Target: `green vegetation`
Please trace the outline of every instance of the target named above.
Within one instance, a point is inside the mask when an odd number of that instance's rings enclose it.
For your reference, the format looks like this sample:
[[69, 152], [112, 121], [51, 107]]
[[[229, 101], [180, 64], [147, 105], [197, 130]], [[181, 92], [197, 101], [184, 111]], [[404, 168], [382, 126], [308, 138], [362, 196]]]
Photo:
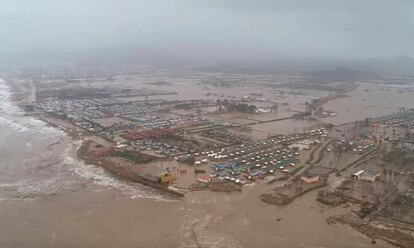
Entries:
[[[234, 111], [246, 113], [255, 113], [257, 109], [258, 108], [254, 105], [250, 105], [246, 103], [235, 103], [225, 100], [222, 102], [222, 106], [223, 104], [227, 110], [228, 111]], [[221, 107], [221, 104], [220, 105]]]
[[175, 108], [178, 109], [183, 109], [188, 110], [192, 109], [192, 106], [194, 106], [190, 103], [182, 103], [175, 105]]
[[290, 172], [291, 175], [295, 175], [298, 171], [302, 169], [304, 166], [299, 166], [295, 168]]
[[117, 157], [119, 157], [130, 160], [136, 163], [147, 163], [153, 160], [153, 158], [149, 156], [135, 152], [125, 151], [112, 151], [111, 155]]

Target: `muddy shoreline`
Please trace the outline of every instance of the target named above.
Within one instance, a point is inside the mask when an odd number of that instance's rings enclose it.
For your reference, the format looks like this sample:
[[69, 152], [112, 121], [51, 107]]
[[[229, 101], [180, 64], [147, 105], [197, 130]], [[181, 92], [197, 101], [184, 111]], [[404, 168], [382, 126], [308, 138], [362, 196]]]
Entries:
[[[38, 116], [37, 120], [38, 119], [42, 121], [48, 125], [59, 129], [63, 131], [75, 141], [82, 141], [81, 145], [77, 148], [76, 157], [84, 162], [104, 169], [113, 175], [123, 180], [139, 183], [146, 186], [162, 191], [177, 197], [182, 197], [185, 195], [183, 193], [173, 190], [169, 189], [168, 187], [152, 181], [144, 176], [140, 175], [136, 172], [130, 169], [131, 162], [120, 158], [116, 158], [119, 160], [123, 160], [121, 163], [117, 164], [109, 160], [104, 157], [95, 156], [88, 152], [88, 148], [92, 143], [92, 141], [88, 139], [82, 137], [85, 133], [89, 135], [96, 136], [88, 131], [82, 129], [82, 134], [78, 131], [69, 129], [61, 126], [53, 122], [44, 116]], [[107, 141], [113, 143], [111, 140], [105, 139]]]
[[103, 157], [92, 156], [88, 151], [88, 147], [93, 143], [89, 140], [84, 140], [80, 146], [77, 151], [77, 157], [81, 159], [86, 163], [101, 167], [115, 176], [121, 179], [139, 183], [143, 185], [148, 186], [152, 188], [160, 190], [178, 197], [183, 197], [184, 195], [183, 193], [170, 189], [166, 186], [159, 184], [129, 168], [134, 165], [128, 165], [129, 161], [124, 161], [126, 165], [118, 165], [111, 161], [109, 161]]
[[[197, 201], [204, 204], [202, 209], [201, 204], [199, 208], [203, 210], [200, 215], [210, 216], [208, 214], [217, 215], [216, 220], [220, 223], [223, 214], [226, 218], [230, 218], [227, 222], [235, 221], [237, 227], [228, 227], [236, 229], [229, 231], [232, 235], [236, 233], [238, 238], [244, 237], [238, 233], [238, 229], [243, 230], [243, 226], [245, 223], [249, 223], [249, 219], [245, 217], [257, 209], [257, 205], [261, 206], [264, 210], [268, 211], [267, 214], [266, 219], [272, 214], [275, 209], [284, 211], [288, 211], [276, 206], [265, 204], [265, 206], [259, 204], [263, 204], [259, 199], [259, 195], [254, 195], [253, 192], [249, 193], [248, 191], [258, 191], [258, 188], [254, 189], [247, 188], [247, 193], [243, 191], [243, 195], [239, 194], [224, 195], [219, 193], [215, 194], [214, 193], [202, 192], [199, 194], [189, 194], [188, 197], [193, 201], [199, 200]], [[42, 120], [48, 125], [62, 130], [74, 140], [83, 142], [76, 151], [77, 157], [86, 163], [101, 167], [115, 176], [123, 180], [135, 182], [151, 187], [161, 191], [171, 193], [175, 195], [176, 192], [169, 192], [169, 189], [153, 183], [144, 179], [138, 174], [128, 169], [127, 166], [123, 167], [119, 167], [112, 161], [106, 160], [105, 157], [93, 157], [87, 152], [87, 148], [91, 141], [85, 137], [91, 135], [87, 130], [83, 130], [80, 132], [75, 129], [67, 128], [47, 119], [50, 117], [47, 115], [36, 115], [32, 117]], [[311, 192], [304, 197], [300, 197], [299, 201], [289, 203], [293, 206], [303, 206], [303, 203], [309, 204], [310, 193], [312, 195], [316, 194], [315, 192]], [[215, 224], [209, 220], [208, 225], [200, 227], [200, 231], [204, 232], [209, 229], [213, 229], [213, 228]], [[224, 210], [217, 207], [217, 203], [213, 201], [222, 202], [229, 210], [229, 212], [220, 212]], [[215, 226], [217, 230], [221, 229], [228, 231], [225, 226], [219, 226]], [[236, 205], [235, 209], [240, 208], [242, 212], [239, 215], [232, 207]], [[256, 222], [263, 222], [267, 223], [267, 221], [258, 217]], [[245, 202], [236, 200], [240, 197], [245, 197]], [[206, 202], [211, 205], [209, 208], [205, 208], [204, 205]], [[252, 201], [256, 200], [251, 196], [253, 195], [258, 198], [258, 203]], [[237, 207], [237, 205], [241, 206], [244, 205], [249, 205], [247, 209], [241, 207]], [[278, 224], [276, 223], [272, 223], [268, 225], [274, 227]], [[289, 217], [284, 216], [282, 221], [286, 221]], [[201, 233], [199, 238], [195, 237], [196, 240], [203, 237], [203, 233]], [[308, 237], [306, 243], [313, 239]], [[359, 230], [354, 228], [359, 233], [364, 233]], [[313, 241], [316, 245], [320, 241]], [[306, 212], [310, 211], [307, 206]], [[180, 193], [182, 195], [176, 195], [180, 197], [184, 195]], [[286, 230], [285, 227], [280, 230]], [[261, 246], [265, 248], [270, 246]], [[349, 246], [340, 246], [344, 248]], [[231, 219], [233, 215], [235, 219]], [[330, 226], [328, 230], [332, 230]], [[225, 201], [230, 201], [231, 198], [231, 203]], [[179, 201], [181, 202], [188, 202], [187, 201]], [[272, 242], [268, 241], [269, 245]], [[241, 220], [245, 221], [247, 222], [241, 222]], [[303, 216], [304, 219], [307, 216]], [[246, 213], [243, 212], [245, 209]], [[302, 209], [299, 213], [303, 211]], [[289, 242], [284, 244], [289, 244]]]
[[[76, 158], [81, 160], [84, 162], [104, 169], [114, 176], [127, 181], [138, 183], [180, 198], [185, 195], [182, 193], [168, 188], [168, 187], [155, 182], [148, 178], [130, 169], [130, 167], [122, 164], [128, 165], [129, 161], [123, 161], [117, 165], [114, 163], [102, 157], [94, 156], [87, 152], [87, 148], [92, 142], [84, 136], [96, 136], [96, 135], [82, 128], [78, 127], [67, 121], [51, 115], [47, 113], [38, 113], [34, 114], [29, 112], [24, 108], [20, 107], [21, 102], [28, 100], [28, 92], [23, 92], [11, 79], [5, 79], [4, 81], [8, 86], [10, 90], [11, 96], [10, 100], [22, 109], [25, 115], [30, 116], [45, 123], [46, 125], [62, 131], [74, 141], [79, 141], [83, 143], [77, 148], [76, 154]], [[67, 124], [72, 127], [65, 127], [55, 122], [58, 118], [63, 123]], [[99, 136], [99, 139], [103, 139], [110, 143], [114, 142], [110, 140]], [[19, 96], [19, 101], [14, 97], [17, 95]]]

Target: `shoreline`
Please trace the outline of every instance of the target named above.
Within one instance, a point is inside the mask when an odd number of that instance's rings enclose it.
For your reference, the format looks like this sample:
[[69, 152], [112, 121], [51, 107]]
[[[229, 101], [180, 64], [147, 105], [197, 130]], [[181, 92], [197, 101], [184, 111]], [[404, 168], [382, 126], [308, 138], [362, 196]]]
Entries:
[[[105, 140], [109, 143], [114, 143], [111, 141], [101, 137], [62, 119], [53, 116], [47, 113], [41, 112], [43, 113], [32, 114], [20, 106], [19, 102], [26, 100], [28, 96], [24, 97], [18, 101], [13, 97], [17, 94], [20, 96], [24, 96], [24, 92], [20, 92], [17, 86], [6, 78], [1, 80], [6, 84], [9, 89], [10, 95], [9, 101], [17, 107], [22, 110], [25, 116], [33, 118], [42, 121], [47, 126], [55, 128], [62, 131], [67, 135], [75, 142], [77, 141], [81, 143], [77, 148], [75, 152], [76, 158], [87, 164], [90, 164], [102, 168], [114, 176], [122, 180], [138, 183], [143, 185], [169, 194], [176, 197], [184, 197], [183, 193], [171, 189], [156, 182], [151, 181], [150, 179], [142, 175], [140, 175], [131, 170], [127, 170], [127, 166], [118, 166], [108, 161], [103, 161], [101, 157], [91, 156], [84, 147], [92, 144], [92, 139], [96, 138]], [[65, 127], [63, 124], [68, 125], [72, 127]], [[84, 138], [89, 135], [90, 139]], [[57, 121], [63, 122], [60, 125]], [[129, 161], [124, 161], [125, 163], [129, 163]]]
[[[47, 125], [63, 131], [73, 140], [81, 143], [76, 149], [76, 158], [82, 160], [84, 163], [103, 168], [107, 172], [123, 181], [124, 180], [138, 183], [163, 192], [170, 193], [178, 197], [183, 197], [184, 194], [170, 189], [152, 181], [147, 179], [143, 176], [128, 168], [133, 163], [120, 158], [108, 158], [97, 156], [92, 156], [88, 151], [89, 146], [91, 146], [93, 142], [93, 137], [103, 138], [75, 125], [69, 121], [63, 119], [57, 118], [50, 114], [44, 112], [34, 115], [27, 114], [28, 112], [23, 108], [12, 100], [13, 93], [10, 86], [10, 101], [20, 108], [24, 112], [26, 116], [30, 116], [41, 121]], [[117, 165], [114, 160], [126, 162], [121, 166]], [[363, 233], [351, 226], [352, 229], [368, 237], [371, 237]], [[67, 125], [62, 125], [58, 123], [64, 123]], [[14, 87], [15, 91], [19, 88]], [[8, 81], [4, 80], [7, 85]], [[113, 143], [112, 141], [106, 140], [109, 142]]]
[[[185, 195], [183, 193], [169, 189], [169, 188], [155, 182], [154, 182], [142, 175], [140, 175], [134, 171], [128, 169], [128, 166], [117, 165], [113, 162], [109, 161], [103, 157], [94, 156], [88, 153], [88, 148], [94, 142], [90, 139], [86, 139], [82, 137], [84, 134], [91, 135], [91, 133], [85, 130], [82, 130], [84, 133], [69, 129], [55, 123], [46, 117], [42, 116], [38, 116], [37, 120], [38, 119], [42, 121], [47, 125], [61, 130], [73, 140], [81, 142], [80, 146], [76, 149], [76, 158], [79, 159], [85, 163], [100, 167], [119, 179], [142, 184], [142, 185], [168, 193], [178, 197], [182, 197]], [[131, 163], [128, 161], [122, 161], [126, 164]], [[92, 134], [93, 137], [97, 135]], [[97, 136], [101, 139], [103, 137]], [[116, 158], [120, 160], [122, 158]], [[60, 120], [65, 122], [65, 120]], [[109, 142], [109, 140], [105, 140]]]
[[176, 191], [170, 189], [141, 175], [132, 170], [128, 170], [128, 166], [118, 166], [114, 163], [104, 159], [106, 158], [101, 158], [93, 156], [91, 157], [87, 150], [90, 145], [92, 144], [92, 140], [82, 140], [82, 144], [80, 146], [76, 151], [77, 157], [86, 163], [101, 167], [113, 175], [123, 180], [127, 180], [133, 182], [139, 183], [146, 186], [166, 192], [178, 197], [183, 197], [184, 195], [183, 193]]

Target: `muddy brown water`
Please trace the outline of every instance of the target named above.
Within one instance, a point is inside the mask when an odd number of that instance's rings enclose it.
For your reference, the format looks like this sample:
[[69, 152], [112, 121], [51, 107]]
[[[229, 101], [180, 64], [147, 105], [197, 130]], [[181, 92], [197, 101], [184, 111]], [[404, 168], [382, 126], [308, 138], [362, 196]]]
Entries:
[[[286, 206], [279, 207], [266, 204], [260, 201], [259, 194], [268, 188], [266, 184], [243, 187], [243, 193], [230, 193], [194, 192], [185, 196], [183, 200], [176, 200], [157, 191], [138, 184], [124, 182], [114, 178], [101, 169], [78, 161], [74, 156], [79, 143], [72, 140], [64, 133], [26, 116], [10, 102], [8, 89], [4, 83], [0, 83], [0, 174], [0, 247], [184, 247], [371, 247], [370, 239], [344, 226], [327, 224], [324, 218], [347, 211], [341, 208], [333, 209], [320, 205], [315, 200], [316, 192], [309, 193]], [[376, 247], [387, 247], [377, 243]]]
[[[367, 247], [371, 245], [369, 239], [343, 226], [338, 225], [331, 226], [326, 223], [325, 217], [340, 214], [346, 210], [340, 209], [330, 209], [319, 205], [314, 199], [316, 194], [311, 193], [284, 207], [278, 207], [262, 203], [258, 198], [253, 187], [242, 193], [227, 194], [223, 193], [197, 192], [187, 195], [184, 201], [168, 201], [137, 198], [133, 199], [119, 195], [119, 192], [111, 190], [96, 192], [82, 190], [68, 194], [26, 200], [2, 202], [0, 210], [0, 243], [2, 247], [276, 247]], [[377, 247], [387, 247], [378, 244]]]
[[347, 123], [359, 120], [363, 120], [368, 117], [377, 117], [396, 112], [401, 108], [414, 108], [414, 86], [408, 85], [404, 88], [387, 85], [366, 83], [362, 83], [358, 88], [348, 93], [348, 97], [340, 98], [330, 101], [322, 106], [327, 110], [331, 110], [337, 112], [337, 116], [321, 119], [325, 122], [336, 124], [340, 124]]

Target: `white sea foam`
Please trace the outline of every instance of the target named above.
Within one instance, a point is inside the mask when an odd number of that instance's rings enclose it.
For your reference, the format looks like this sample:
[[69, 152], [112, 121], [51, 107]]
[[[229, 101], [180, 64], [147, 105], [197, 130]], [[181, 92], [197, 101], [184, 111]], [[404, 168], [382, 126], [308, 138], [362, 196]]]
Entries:
[[28, 128], [20, 123], [17, 122], [10, 119], [5, 118], [1, 116], [0, 117], [0, 126], [7, 127], [13, 129], [15, 131], [20, 132], [24, 132], [29, 130]]
[[[27, 197], [32, 198], [43, 195], [57, 194], [64, 193], [67, 189], [70, 190], [78, 189], [86, 183], [92, 183], [102, 190], [109, 189], [114, 189], [132, 198], [146, 198], [160, 200], [167, 200], [169, 199], [157, 191], [145, 186], [135, 183], [129, 183], [112, 176], [102, 168], [94, 165], [88, 165], [76, 158], [76, 151], [82, 143], [78, 141], [73, 144], [68, 142], [67, 147], [57, 148], [59, 150], [47, 150], [38, 157], [28, 157], [22, 161], [32, 161], [31, 164], [36, 164], [36, 160], [39, 158], [39, 167], [30, 167], [30, 171], [26, 178], [22, 179], [17, 178], [13, 183], [6, 183], [0, 184], [0, 197], [14, 199], [21, 197]], [[32, 117], [23, 115], [24, 112], [18, 107], [9, 101], [10, 97], [9, 87], [0, 78], [0, 127], [12, 136], [23, 133], [39, 134], [50, 138], [62, 136], [65, 133], [59, 129], [47, 126], [45, 123]], [[51, 166], [44, 170], [41, 166], [47, 160], [51, 160]], [[34, 142], [31, 140], [26, 143], [26, 147], [30, 147]], [[18, 168], [21, 173], [29, 168]], [[52, 157], [58, 153], [59, 157]]]
[[21, 109], [16, 106], [9, 101], [11, 95], [10, 90], [10, 89], [4, 80], [0, 79], [0, 101], [1, 105], [0, 106], [0, 110], [5, 113], [8, 114], [12, 115], [16, 113], [21, 113]]
[[10, 101], [10, 90], [4, 80], [0, 79], [0, 126], [4, 126], [12, 129], [18, 132], [27, 132], [31, 131], [38, 132], [62, 132], [59, 130], [46, 126], [44, 122], [31, 117], [23, 116], [24, 112], [17, 106]]
[[42, 182], [37, 181], [29, 180], [21, 180], [11, 183], [4, 183], [0, 184], [0, 192], [1, 198], [5, 199], [28, 198], [35, 198], [36, 196], [54, 193], [47, 190], [51, 186], [47, 184], [47, 181], [40, 181]]
[[132, 198], [141, 198], [152, 199], [156, 200], [169, 201], [169, 199], [159, 192], [153, 189], [137, 183], [129, 183], [114, 177], [109, 173], [102, 168], [91, 164], [87, 164], [69, 155], [64, 157], [64, 164], [71, 164], [71, 170], [78, 175], [83, 178], [91, 180], [94, 184], [99, 185], [105, 187], [102, 189], [109, 188], [118, 190], [124, 194]]

